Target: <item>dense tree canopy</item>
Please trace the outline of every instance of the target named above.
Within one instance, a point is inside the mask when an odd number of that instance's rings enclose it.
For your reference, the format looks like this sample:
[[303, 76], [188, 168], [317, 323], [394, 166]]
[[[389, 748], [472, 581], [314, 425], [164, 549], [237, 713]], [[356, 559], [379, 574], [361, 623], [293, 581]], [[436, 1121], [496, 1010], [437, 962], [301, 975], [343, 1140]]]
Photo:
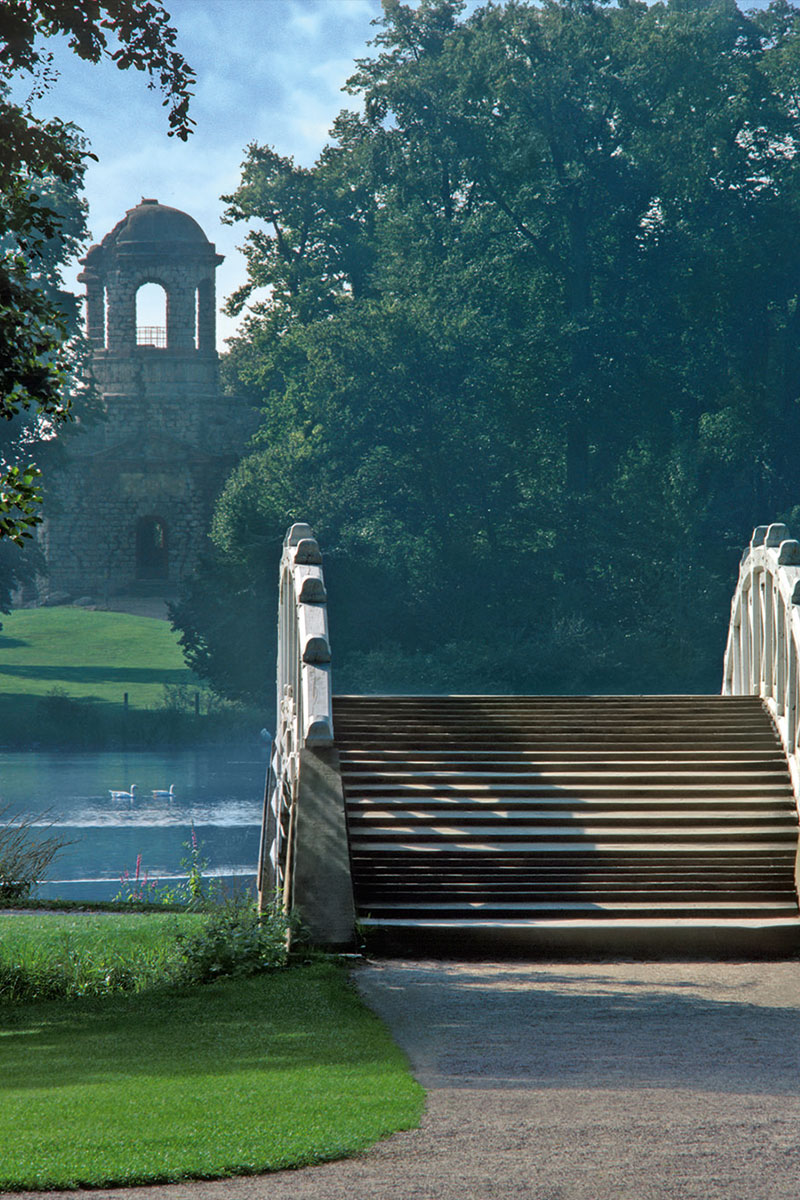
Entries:
[[[73, 126], [61, 119], [43, 120], [33, 110], [56, 69], [47, 38], [61, 34], [78, 57], [92, 64], [107, 55], [122, 69], [145, 70], [161, 91], [168, 110], [169, 132], [186, 139], [192, 123], [187, 113], [194, 76], [175, 46], [176, 34], [159, 0], [4, 0], [0, 8], [0, 420], [0, 536], [21, 543], [38, 520], [38, 469], [31, 461], [33, 445], [67, 419], [76, 359], [69, 335], [75, 330], [75, 305], [61, 288], [61, 269], [85, 236], [85, 214], [79, 196], [88, 149]], [[9, 573], [0, 562], [0, 608], [9, 584]], [[11, 85], [30, 92], [25, 102], [13, 98]]]
[[[229, 199], [229, 219], [247, 222], [248, 283], [231, 301], [232, 310], [251, 307], [226, 369], [264, 408], [258, 444], [230, 479], [214, 519], [215, 554], [176, 614], [197, 666], [228, 691], [260, 692], [269, 676], [237, 646], [262, 636], [282, 534], [293, 518], [312, 522], [326, 550], [340, 686], [491, 690], [715, 689], [738, 548], [755, 522], [790, 517], [800, 498], [800, 238], [800, 9], [781, 0], [747, 15], [726, 0], [608, 6], [585, 0], [492, 4], [466, 17], [457, 0], [385, 1], [380, 32], [348, 85], [362, 107], [340, 115], [318, 164], [305, 170], [266, 147], [250, 145], [240, 186]], [[222, 576], [238, 581], [238, 606], [218, 585]]]

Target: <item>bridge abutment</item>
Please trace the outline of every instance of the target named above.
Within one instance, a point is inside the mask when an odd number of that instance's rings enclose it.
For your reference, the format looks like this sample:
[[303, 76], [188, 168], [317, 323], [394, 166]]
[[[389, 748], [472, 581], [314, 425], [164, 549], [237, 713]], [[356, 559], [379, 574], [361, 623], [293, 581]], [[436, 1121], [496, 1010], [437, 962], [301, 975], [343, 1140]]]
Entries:
[[351, 878], [344, 800], [338, 753], [333, 747], [301, 748], [293, 850], [294, 866], [292, 877], [292, 907], [315, 944], [330, 946], [350, 946], [354, 941], [355, 911]]

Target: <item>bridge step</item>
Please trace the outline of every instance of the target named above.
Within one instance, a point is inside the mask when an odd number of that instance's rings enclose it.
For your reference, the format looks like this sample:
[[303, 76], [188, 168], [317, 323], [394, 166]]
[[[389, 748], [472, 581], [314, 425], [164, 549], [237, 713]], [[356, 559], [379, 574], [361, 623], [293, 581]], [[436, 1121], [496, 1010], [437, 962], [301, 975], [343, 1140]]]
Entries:
[[771, 719], [758, 699], [750, 697], [469, 697], [335, 697], [334, 725], [341, 762], [356, 903], [360, 919], [385, 924], [534, 922], [555, 920], [730, 919], [782, 919], [798, 916], [794, 877], [798, 831], [797, 814], [786, 762]]

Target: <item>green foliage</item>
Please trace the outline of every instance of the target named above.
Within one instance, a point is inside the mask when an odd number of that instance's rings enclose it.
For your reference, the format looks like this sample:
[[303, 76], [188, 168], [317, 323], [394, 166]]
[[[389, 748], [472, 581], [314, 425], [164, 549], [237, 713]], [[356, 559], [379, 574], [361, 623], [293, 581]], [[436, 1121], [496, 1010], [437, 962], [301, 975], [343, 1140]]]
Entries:
[[230, 302], [237, 312], [268, 279], [274, 285], [267, 298], [252, 303], [225, 372], [264, 412], [255, 448], [231, 476], [217, 506], [212, 533], [215, 551], [172, 614], [193, 667], [229, 695], [263, 696], [270, 683], [266, 657], [242, 651], [273, 606], [281, 538], [291, 520], [309, 520], [324, 547], [337, 668], [353, 688], [388, 687], [418, 664], [433, 691], [453, 688], [451, 645], [463, 648], [459, 677], [505, 690], [717, 690], [729, 595], [740, 548], [755, 523], [782, 518], [796, 502], [800, 476], [800, 247], [793, 233], [800, 215], [800, 8], [782, 2], [748, 14], [729, 4], [506, 3], [464, 14], [460, 3], [434, 0], [415, 6], [387, 3], [373, 49], [347, 85], [363, 106], [336, 119], [331, 143], [311, 170], [253, 144], [227, 216], [247, 223], [248, 282]]
[[204, 902], [204, 912], [191, 912], [193, 905], [183, 897], [183, 910], [163, 913], [151, 909], [132, 914], [120, 908], [117, 912], [26, 915], [0, 912], [0, 1002], [19, 1003], [147, 991], [154, 988], [208, 985], [223, 977], [248, 977], [288, 966], [288, 919], [278, 910], [259, 915], [251, 898], [244, 895]]
[[249, 976], [286, 965], [288, 958], [288, 923], [283, 914], [278, 912], [257, 913], [251, 901], [242, 899], [230, 901], [212, 911], [208, 920], [198, 932], [180, 935], [179, 942], [183, 963], [182, 977], [187, 983], [206, 984], [225, 976], [238, 977]]
[[[7, 490], [0, 493], [0, 536], [6, 536], [19, 545], [23, 544], [24, 539], [31, 536], [30, 527], [38, 497], [36, 482], [41, 473], [33, 463], [23, 468], [14, 465], [8, 468], [5, 479]], [[20, 524], [20, 515], [23, 519]]]
[[161, 703], [164, 710], [170, 713], [187, 713], [194, 712], [206, 714], [229, 712], [232, 706], [224, 700], [207, 689], [199, 689], [196, 679], [188, 683], [164, 684]]
[[287, 920], [279, 913], [258, 914], [251, 899], [244, 896], [214, 903], [203, 913], [186, 913], [194, 906], [183, 897], [184, 912], [167, 913], [45, 914], [38, 918], [0, 912], [0, 1002], [19, 1003], [144, 991], [154, 988], [206, 985], [226, 976], [245, 977], [287, 966]]
[[[143, 5], [133, 0], [111, 0], [78, 5], [67, 0], [5, 0], [0, 9], [0, 337], [0, 493], [0, 534], [20, 543], [40, 520], [37, 470], [27, 462], [32, 441], [49, 441], [56, 428], [70, 418], [70, 393], [81, 357], [67, 340], [74, 331], [75, 301], [61, 290], [61, 269], [86, 235], [85, 206], [79, 197], [87, 157], [92, 157], [76, 128], [58, 117], [48, 121], [35, 116], [34, 106], [55, 76], [53, 56], [46, 46], [47, 37], [66, 34], [71, 52], [90, 64], [109, 56], [119, 68], [146, 71], [161, 90], [168, 112], [169, 132], [185, 140], [193, 125], [187, 111], [195, 76], [175, 47], [176, 33], [160, 0]], [[10, 84], [29, 84], [30, 94], [22, 104], [10, 101]]]
[[[44, 168], [34, 184], [28, 176], [9, 178], [4, 166], [0, 170], [4, 202], [0, 212], [0, 537], [22, 546], [39, 520], [41, 470], [30, 459], [34, 451], [39, 457], [52, 458], [50, 443], [55, 428], [70, 419], [71, 394], [78, 389], [77, 371], [85, 357], [85, 347], [77, 331], [77, 302], [62, 287], [61, 268], [86, 235], [86, 205], [78, 198], [83, 176], [82, 145], [66, 125], [59, 130], [72, 161], [71, 178], [60, 178], [53, 168]], [[7, 591], [23, 576], [17, 560], [0, 564], [0, 585]], [[0, 71], [0, 159], [6, 159], [5, 92]], [[0, 596], [3, 611], [8, 611], [8, 596]]]
[[126, 712], [122, 703], [74, 698], [58, 694], [37, 696], [0, 693], [0, 746], [23, 750], [82, 750], [170, 748], [251, 742], [263, 718], [263, 713], [233, 705], [218, 711], [214, 707], [196, 716], [193, 710], [185, 711], [131, 708]]
[[214, 881], [209, 881], [205, 876], [209, 862], [203, 855], [201, 846], [192, 822], [190, 839], [182, 843], [186, 852], [179, 862], [187, 877], [170, 885], [156, 878], [150, 879], [148, 870], [143, 866], [142, 855], [138, 854], [133, 874], [126, 867], [121, 877], [122, 887], [115, 897], [115, 901], [130, 904], [177, 906], [193, 911], [205, 910], [217, 906], [221, 900], [220, 886]]
[[[76, 5], [63, 0], [5, 0], [0, 25], [0, 64], [7, 78], [18, 72], [31, 76], [40, 89], [46, 87], [53, 65], [53, 56], [40, 40], [56, 35], [66, 35], [70, 49], [85, 62], [98, 63], [104, 58], [111, 58], [121, 71], [131, 68], [148, 73], [155, 85], [156, 79], [168, 109], [169, 133], [185, 141], [194, 123], [187, 115], [195, 75], [175, 48], [177, 35], [160, 0], [141, 5], [130, 0], [95, 0], [89, 5]], [[17, 126], [17, 151], [21, 163], [28, 163], [40, 145], [46, 144], [54, 132], [48, 127], [31, 121]], [[50, 152], [55, 154], [61, 149], [57, 143]]]
[[274, 704], [275, 622], [269, 619], [270, 606], [274, 604], [275, 574], [283, 534], [275, 544], [243, 563], [227, 557], [223, 560], [212, 555], [206, 556], [187, 584], [180, 600], [169, 607], [171, 621], [187, 662], [191, 663], [197, 675], [209, 681], [217, 694], [235, 700], [244, 699], [253, 704]]

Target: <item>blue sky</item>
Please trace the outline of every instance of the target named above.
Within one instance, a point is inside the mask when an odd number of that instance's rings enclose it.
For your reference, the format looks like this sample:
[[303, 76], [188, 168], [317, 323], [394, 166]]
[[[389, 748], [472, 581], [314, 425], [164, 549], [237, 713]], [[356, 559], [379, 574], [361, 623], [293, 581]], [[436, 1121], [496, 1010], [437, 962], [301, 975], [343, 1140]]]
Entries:
[[[159, 92], [147, 90], [145, 75], [134, 71], [122, 72], [109, 63], [91, 66], [54, 44], [60, 79], [34, 111], [70, 119], [84, 130], [100, 162], [90, 164], [86, 179], [92, 237], [97, 242], [144, 196], [189, 211], [226, 258], [217, 274], [219, 301], [244, 280], [244, 259], [235, 247], [243, 241], [244, 229], [219, 223], [225, 206], [218, 197], [235, 189], [247, 144], [253, 141], [270, 145], [304, 165], [312, 165], [327, 139], [326, 134], [338, 110], [354, 103], [340, 89], [377, 30], [370, 23], [381, 11], [380, 0], [167, 0], [166, 6], [179, 33], [179, 47], [197, 74], [196, 94], [192, 107], [196, 130], [186, 144], [167, 136], [167, 123]], [[232, 332], [233, 323], [221, 315], [217, 323], [220, 341]]]

